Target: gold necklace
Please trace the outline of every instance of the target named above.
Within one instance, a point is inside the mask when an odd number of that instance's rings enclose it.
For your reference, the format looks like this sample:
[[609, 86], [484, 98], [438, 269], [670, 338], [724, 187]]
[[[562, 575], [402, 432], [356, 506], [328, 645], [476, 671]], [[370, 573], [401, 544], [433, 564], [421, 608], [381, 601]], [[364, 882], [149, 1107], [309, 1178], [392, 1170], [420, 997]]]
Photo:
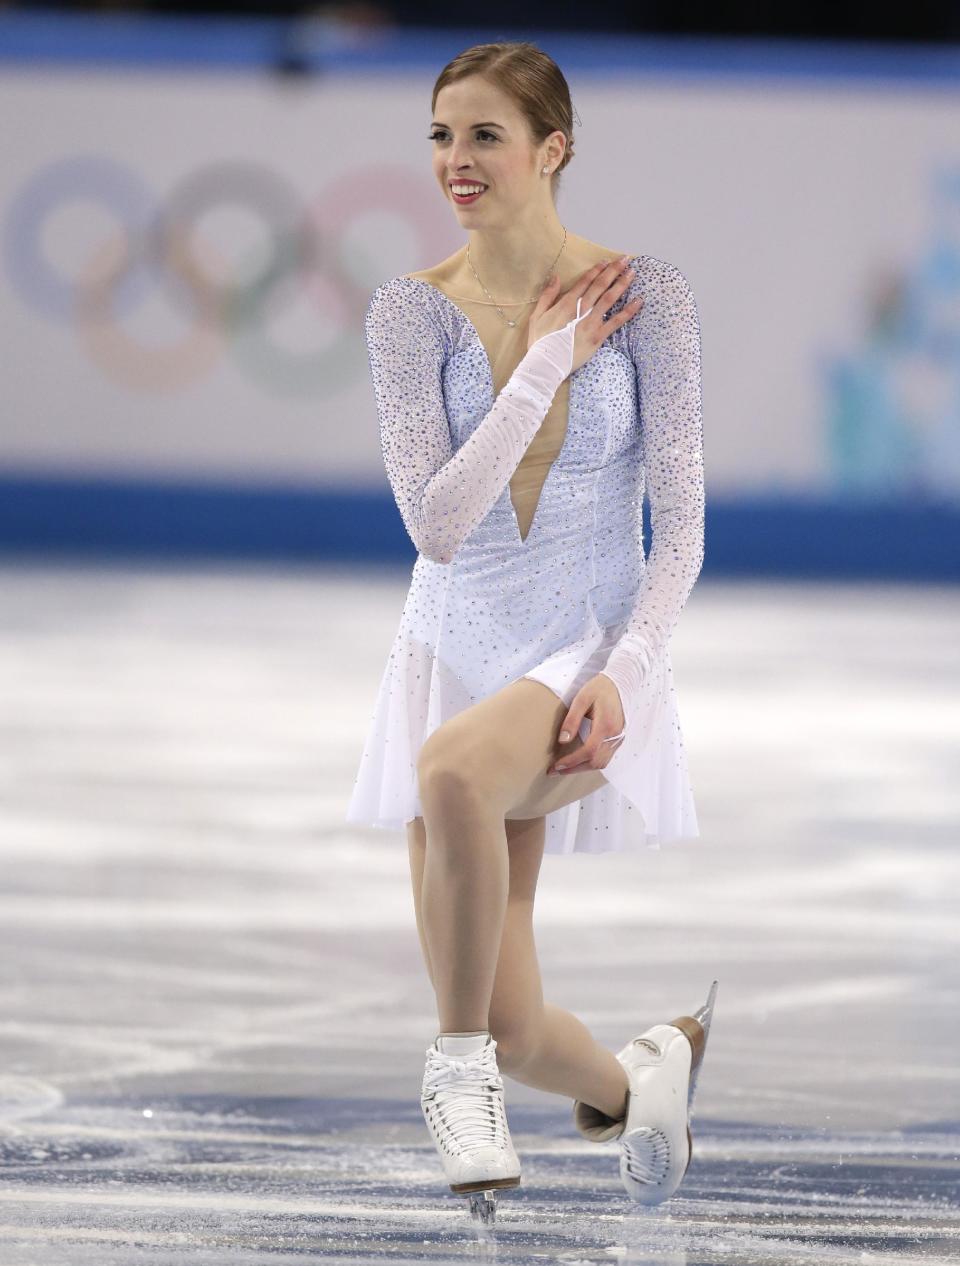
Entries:
[[[467, 260], [478, 282], [488, 297], [490, 303], [484, 306], [495, 306], [497, 310], [508, 326], [513, 327], [517, 326], [517, 320], [510, 320], [503, 311], [503, 305], [497, 302], [483, 284], [477, 273], [470, 257], [470, 245], [468, 241], [467, 248]], [[560, 249], [543, 282], [543, 287], [547, 284], [563, 251], [567, 238], [567, 231], [565, 226], [563, 240]], [[505, 301], [505, 306], [525, 306], [538, 303], [540, 295], [530, 300], [513, 302]], [[484, 303], [484, 301], [473, 300], [473, 302]]]

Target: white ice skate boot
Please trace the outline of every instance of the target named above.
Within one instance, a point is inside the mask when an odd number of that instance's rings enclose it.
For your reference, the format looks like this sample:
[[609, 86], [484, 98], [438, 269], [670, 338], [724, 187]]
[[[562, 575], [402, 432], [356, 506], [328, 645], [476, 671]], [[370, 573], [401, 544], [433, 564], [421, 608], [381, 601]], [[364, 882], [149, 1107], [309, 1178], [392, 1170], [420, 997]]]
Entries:
[[452, 1192], [469, 1197], [473, 1219], [491, 1223], [495, 1217], [495, 1190], [518, 1186], [521, 1179], [520, 1164], [509, 1133], [504, 1104], [503, 1082], [495, 1055], [497, 1044], [489, 1032], [480, 1036], [440, 1035], [426, 1051], [427, 1059], [422, 1083], [421, 1104], [424, 1116], [439, 1153]]
[[692, 1159], [692, 1137], [689, 1124], [696, 1084], [704, 1054], [718, 982], [714, 980], [705, 1003], [693, 1016], [681, 1016], [667, 1024], [656, 1024], [627, 1044], [616, 1056], [627, 1071], [630, 1081], [624, 1118], [615, 1119], [586, 1103], [574, 1102], [574, 1123], [581, 1134], [595, 1141], [620, 1139], [620, 1174], [627, 1193], [633, 1200], [646, 1205], [658, 1205], [676, 1192]]

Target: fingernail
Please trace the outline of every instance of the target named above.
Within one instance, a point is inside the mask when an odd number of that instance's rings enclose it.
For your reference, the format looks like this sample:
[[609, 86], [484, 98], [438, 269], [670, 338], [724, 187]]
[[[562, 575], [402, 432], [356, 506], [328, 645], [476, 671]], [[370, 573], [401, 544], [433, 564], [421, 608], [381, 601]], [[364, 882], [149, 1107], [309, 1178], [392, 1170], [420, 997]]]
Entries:
[[559, 764], [559, 762], [555, 767], [556, 770], [560, 770], [565, 768], [567, 767], [563, 764]]
[[559, 737], [561, 742], [569, 741], [570, 737], [569, 732], [565, 731], [561, 731]]

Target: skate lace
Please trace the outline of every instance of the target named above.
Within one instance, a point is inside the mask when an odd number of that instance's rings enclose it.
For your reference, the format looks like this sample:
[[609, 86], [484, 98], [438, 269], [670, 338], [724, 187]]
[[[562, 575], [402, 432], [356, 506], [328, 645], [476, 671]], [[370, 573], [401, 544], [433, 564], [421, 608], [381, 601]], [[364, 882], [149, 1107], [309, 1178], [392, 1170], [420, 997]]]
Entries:
[[668, 1172], [670, 1161], [670, 1148], [669, 1141], [662, 1131], [648, 1128], [633, 1131], [623, 1145], [627, 1173], [639, 1183], [656, 1184], [662, 1182]]
[[501, 1103], [490, 1091], [502, 1091], [503, 1083], [498, 1069], [491, 1067], [494, 1048], [489, 1044], [474, 1057], [457, 1057], [429, 1048], [426, 1052], [427, 1057], [423, 1086], [424, 1093], [433, 1097], [438, 1110], [439, 1122], [464, 1152], [492, 1144], [501, 1146], [505, 1144]]

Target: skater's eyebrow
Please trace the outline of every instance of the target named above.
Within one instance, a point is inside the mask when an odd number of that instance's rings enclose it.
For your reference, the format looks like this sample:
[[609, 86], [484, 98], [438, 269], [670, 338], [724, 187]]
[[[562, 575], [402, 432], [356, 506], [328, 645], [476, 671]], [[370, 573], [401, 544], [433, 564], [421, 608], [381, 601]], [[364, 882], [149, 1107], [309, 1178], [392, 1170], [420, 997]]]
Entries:
[[[507, 130], [501, 125], [491, 121], [481, 122], [472, 125], [473, 128], [488, 127], [495, 127], [503, 131]], [[436, 120], [431, 126], [440, 127], [447, 127], [449, 126]]]

